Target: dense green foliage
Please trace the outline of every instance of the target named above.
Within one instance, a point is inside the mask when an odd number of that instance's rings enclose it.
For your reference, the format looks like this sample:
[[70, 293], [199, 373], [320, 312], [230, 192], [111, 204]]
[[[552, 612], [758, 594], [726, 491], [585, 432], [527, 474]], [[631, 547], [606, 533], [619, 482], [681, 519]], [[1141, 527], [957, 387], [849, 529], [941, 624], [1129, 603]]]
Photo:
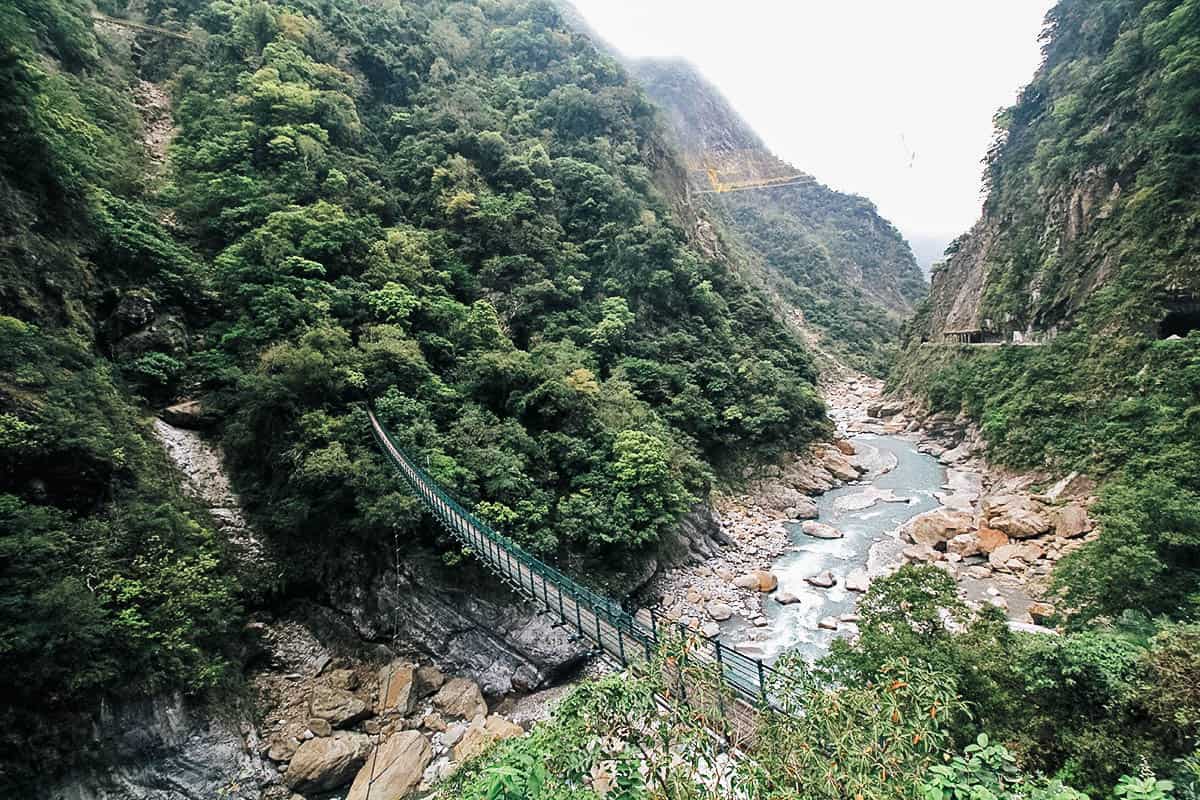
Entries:
[[[228, 659], [249, 593], [311, 588], [350, 547], [374, 554], [398, 535], [435, 542], [417, 507], [373, 445], [363, 410], [369, 402], [442, 483], [531, 549], [569, 564], [631, 564], [705, 494], [715, 472], [804, 444], [827, 429], [809, 357], [730, 263], [701, 257], [674, 222], [652, 166], [666, 157], [651, 107], [614, 61], [568, 30], [550, 3], [185, 0], [99, 4], [106, 14], [144, 13], [146, 22], [186, 32], [186, 38], [161, 37], [97, 22], [83, 0], [3, 0], [0, 4], [0, 562], [0, 662], [7, 674], [1, 721], [18, 763], [34, 752], [58, 759], [32, 735], [46, 714], [87, 713], [107, 694], [205, 690], [237, 675]], [[149, 428], [147, 410], [188, 393], [201, 396], [222, 437], [244, 496], [273, 544], [289, 553], [282, 585], [242, 579], [207, 517], [180, 493]], [[162, 164], [149, 157], [155, 88], [171, 93], [175, 133]]]
[[893, 361], [902, 316], [926, 293], [926, 283], [907, 244], [893, 226], [881, 217], [869, 199], [837, 192], [775, 158], [718, 91], [687, 62], [645, 58], [633, 66], [651, 98], [662, 107], [699, 187], [710, 188], [705, 167], [732, 170], [732, 180], [799, 175], [790, 185], [768, 189], [703, 195], [713, 216], [722, 223], [731, 247], [742, 252], [788, 305], [801, 311], [805, 320], [821, 332], [829, 349], [851, 366], [874, 375], [884, 375]]
[[[146, 189], [136, 113], [124, 89], [130, 67], [118, 48], [95, 37], [84, 2], [0, 2], [0, 234], [0, 666], [5, 676], [0, 713], [5, 755], [0, 784], [9, 780], [8, 764], [35, 764], [35, 755], [51, 757], [60, 768], [88, 733], [74, 713], [88, 711], [100, 690], [133, 697], [171, 687], [201, 692], [231, 677], [225, 647], [239, 620], [238, 577], [208, 518], [180, 497], [162, 451], [152, 439], [118, 365], [99, 354], [102, 320], [113, 296], [132, 284], [166, 302], [180, 301], [195, 264], [141, 203]], [[39, 724], [48, 714], [63, 719], [60, 731]]]
[[[1086, 471], [1106, 481], [1097, 514], [1104, 528], [1100, 540], [1064, 562], [1057, 574], [1059, 588], [1079, 621], [1116, 616], [1126, 609], [1196, 620], [1200, 599], [1200, 331], [1188, 329], [1187, 304], [1200, 294], [1200, 36], [1200, 4], [1192, 0], [1063, 0], [1051, 11], [1044, 37], [1044, 64], [1014, 106], [997, 116], [997, 141], [987, 157], [985, 216], [981, 266], [955, 256], [934, 280], [934, 297], [963, 270], [982, 269], [981, 319], [999, 331], [1059, 331], [1043, 347], [955, 348], [918, 344], [920, 336], [937, 335], [944, 308], [924, 307], [912, 325], [909, 344], [892, 385], [924, 396], [935, 410], [964, 411], [979, 422], [994, 460], [1014, 466]], [[1174, 312], [1177, 328], [1158, 328]]]
[[837, 641], [825, 665], [841, 683], [869, 680], [900, 655], [925, 665], [951, 681], [972, 714], [953, 726], [953, 735], [966, 745], [980, 729], [1010, 750], [1024, 769], [1054, 776], [1094, 796], [1106, 795], [1122, 774], [1137, 774], [1145, 763], [1159, 775], [1178, 772], [1178, 762], [1196, 747], [1200, 726], [1197, 710], [1195, 649], [1200, 631], [1195, 625], [1154, 625], [1127, 618], [1120, 626], [1096, 627], [1060, 636], [1012, 632], [1002, 613], [990, 607], [973, 613], [958, 599], [954, 580], [933, 567], [906, 567], [891, 577], [874, 582], [859, 607], [862, 634], [857, 642]]
[[[1138, 626], [1058, 636], [1012, 632], [996, 608], [972, 613], [957, 599], [954, 580], [934, 567], [907, 567], [873, 584], [860, 605], [862, 634], [854, 641], [839, 639], [830, 655], [813, 666], [791, 656], [780, 660], [770, 690], [778, 709], [762, 713], [753, 748], [739, 760], [726, 760], [709, 731], [724, 731], [715, 673], [690, 666], [678, 645], [667, 644], [657, 663], [626, 676], [583, 686], [528, 738], [504, 744], [469, 765], [442, 791], [445, 798], [727, 798], [733, 785], [747, 799], [812, 797], [917, 798], [924, 800], [1083, 800], [1087, 797], [1194, 799], [1200, 702], [1195, 679], [1200, 631], [1196, 626]], [[665, 698], [665, 708], [654, 705], [654, 692]], [[681, 679], [692, 701], [678, 692]]]
[[875, 376], [886, 375], [896, 356], [901, 314], [926, 293], [925, 283], [909, 249], [895, 229], [879, 215], [871, 202], [861, 197], [837, 193], [814, 181], [768, 190], [729, 193], [716, 200], [736, 234], [771, 273], [782, 278], [776, 282], [784, 300], [804, 313], [804, 319], [823, 333], [832, 351], [854, 368]]
[[266, 513], [270, 532], [300, 543], [378, 539], [380, 527], [409, 526], [396, 481], [384, 479], [362, 421], [361, 403], [375, 400], [382, 418], [450, 491], [479, 508], [515, 539], [543, 554], [595, 555], [653, 544], [706, 489], [710, 470], [797, 446], [823, 430], [808, 357], [728, 265], [698, 256], [675, 226], [646, 166], [647, 153], [659, 147], [651, 108], [614, 62], [565, 27], [552, 7], [541, 3], [409, 4], [370, 9], [348, 0], [326, 7], [300, 2], [283, 9], [250, 2], [166, 6], [207, 32], [205, 51], [174, 57], [192, 62], [179, 67], [175, 187], [180, 220], [213, 257], [216, 290], [227, 308], [193, 363], [227, 417], [226, 442], [253, 504]]

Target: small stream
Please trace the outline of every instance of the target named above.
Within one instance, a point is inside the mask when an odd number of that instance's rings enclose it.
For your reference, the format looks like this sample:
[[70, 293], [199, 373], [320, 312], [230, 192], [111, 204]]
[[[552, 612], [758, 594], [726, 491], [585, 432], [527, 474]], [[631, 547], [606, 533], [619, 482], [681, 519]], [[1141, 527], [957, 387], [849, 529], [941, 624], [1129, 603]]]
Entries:
[[[854, 631], [853, 623], [840, 622], [838, 631], [817, 628], [821, 619], [852, 614], [858, 595], [845, 589], [846, 576], [857, 570], [873, 575], [899, 560], [903, 545], [896, 534], [900, 526], [911, 517], [940, 505], [935, 495], [946, 481], [946, 469], [935, 459], [916, 450], [914, 442], [893, 436], [862, 434], [852, 440], [860, 455], [874, 465], [861, 483], [833, 489], [817, 499], [818, 521], [834, 527], [844, 534], [844, 539], [820, 540], [804, 534], [799, 523], [788, 523], [795, 547], [775, 563], [772, 569], [779, 578], [779, 591], [797, 596], [798, 602], [784, 606], [772, 598], [766, 600], [763, 607], [770, 624], [755, 637], [765, 659], [772, 660], [785, 651], [798, 649], [811, 658], [825, 653], [834, 637]], [[811, 587], [804, 579], [829, 569], [838, 581], [832, 589]]]

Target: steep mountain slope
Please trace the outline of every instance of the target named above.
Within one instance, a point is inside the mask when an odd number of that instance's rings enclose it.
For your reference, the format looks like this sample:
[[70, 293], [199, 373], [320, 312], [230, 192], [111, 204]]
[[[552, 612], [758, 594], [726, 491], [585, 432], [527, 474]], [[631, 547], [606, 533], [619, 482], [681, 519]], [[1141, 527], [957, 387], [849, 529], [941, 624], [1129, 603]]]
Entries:
[[724, 221], [747, 256], [757, 261], [782, 297], [825, 334], [828, 342], [858, 367], [877, 373], [885, 368], [890, 343], [898, 331], [899, 322], [925, 293], [924, 279], [906, 242], [866, 199], [833, 191], [775, 157], [714, 87], [685, 62], [648, 59], [634, 62], [631, 68], [653, 100], [663, 108], [690, 170], [694, 191], [712, 190], [711, 179], [734, 186], [756, 180], [796, 176], [786, 184], [765, 189], [704, 194], [714, 214]]
[[[396, 544], [458, 562], [462, 554], [440, 539], [371, 442], [364, 412], [368, 402], [446, 487], [525, 545], [566, 566], [643, 570], [658, 543], [706, 493], [714, 473], [801, 446], [828, 429], [809, 356], [714, 243], [693, 240], [684, 199], [664, 192], [683, 171], [671, 158], [650, 105], [620, 68], [540, 1], [365, 3], [358, 0], [102, 2], [107, 15], [145, 9], [144, 22], [176, 33], [97, 22], [87, 0], [11, 0], [0, 5], [0, 484], [0, 663], [7, 677], [0, 713], [7, 747], [2, 780], [76, 745], [55, 723], [86, 738], [85, 716], [103, 700], [180, 689], [198, 694], [237, 681], [245, 653], [236, 638], [247, 606], [367, 591], [394, 557]], [[280, 561], [282, 575], [242, 575], [205, 510], [180, 495], [149, 431], [148, 411], [180, 396], [198, 396], [227, 453], [238, 493]], [[165, 136], [162, 102], [152, 99], [170, 91], [175, 133]]]
[[[982, 219], [950, 247], [951, 257], [934, 274], [930, 298], [915, 317], [894, 384], [924, 398], [934, 409], [966, 412], [980, 422], [995, 458], [1013, 465], [1087, 470], [1110, 479], [1100, 511], [1105, 523], [1103, 538], [1059, 571], [1071, 602], [1085, 617], [1131, 610], [1189, 617], [1200, 610], [1200, 334], [1200, 14], [1197, 0], [1063, 0], [1049, 14], [1044, 35], [1044, 62], [1015, 105], [998, 115], [996, 140], [985, 162], [988, 195]], [[1026, 347], [943, 344], [957, 337], [1035, 344]]]

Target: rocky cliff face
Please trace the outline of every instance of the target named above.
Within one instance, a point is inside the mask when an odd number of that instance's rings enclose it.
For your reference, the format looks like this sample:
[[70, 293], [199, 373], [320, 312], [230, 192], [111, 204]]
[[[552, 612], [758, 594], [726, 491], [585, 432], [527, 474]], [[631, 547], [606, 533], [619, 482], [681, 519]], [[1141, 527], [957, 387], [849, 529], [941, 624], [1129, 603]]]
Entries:
[[1013, 252], [1031, 219], [1018, 219], [994, 202], [974, 227], [948, 247], [946, 260], [933, 268], [927, 313], [919, 318], [915, 332], [925, 341], [940, 341], [948, 331], [980, 331], [993, 338], [1016, 342], [1037, 342], [1052, 338], [1061, 324], [1068, 323], [1100, 286], [1111, 276], [1118, 262], [1118, 251], [1098, 246], [1090, 237], [1111, 217], [1123, 191], [1120, 181], [1102, 166], [1094, 166], [1068, 180], [1040, 200], [1035, 258], [1026, 253], [1020, 258]]
[[[341, 672], [367, 672], [401, 654], [471, 680], [483, 695], [492, 699], [528, 694], [562, 677], [588, 656], [589, 647], [536, 607], [496, 585], [471, 562], [449, 571], [433, 553], [408, 549], [397, 567], [381, 570], [359, 553], [348, 554], [339, 579], [317, 600], [296, 599], [276, 613], [259, 611], [233, 646], [259, 701], [256, 705], [224, 701], [219, 707], [175, 693], [133, 702], [102, 702], [99, 712], [86, 721], [91, 761], [48, 789], [51, 800], [206, 800], [215, 796], [239, 800], [287, 796], [277, 764], [287, 765], [296, 748], [285, 743], [304, 740], [311, 697], [346, 691], [326, 685]], [[221, 451], [197, 429], [206, 419], [198, 403], [183, 403], [168, 410], [154, 426], [155, 434], [176, 467], [186, 492], [209, 509], [243, 569], [265, 577], [279, 573], [276, 558], [247, 519], [223, 465]], [[331, 758], [313, 766], [325, 777], [334, 772]], [[347, 784], [363, 758], [346, 761]]]
[[1167, 316], [1194, 308], [1200, 277], [1195, 226], [1187, 221], [1197, 206], [1196, 129], [1195, 5], [1181, 2], [1150, 4], [1133, 0], [1108, 0], [1100, 4], [1063, 0], [1047, 15], [1043, 64], [1014, 105], [997, 116], [996, 139], [986, 158], [985, 181], [988, 195], [981, 221], [948, 249], [948, 259], [934, 270], [930, 299], [913, 330], [918, 338], [937, 341], [945, 331], [978, 330], [998, 341], [1043, 341], [1083, 322], [1114, 332], [1154, 334]]

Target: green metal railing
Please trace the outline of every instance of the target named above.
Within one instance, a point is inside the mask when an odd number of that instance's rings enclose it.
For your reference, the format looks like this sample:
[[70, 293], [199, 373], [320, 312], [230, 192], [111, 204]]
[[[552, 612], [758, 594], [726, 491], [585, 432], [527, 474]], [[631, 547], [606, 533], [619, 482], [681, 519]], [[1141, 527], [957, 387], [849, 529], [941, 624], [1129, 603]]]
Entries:
[[464, 508], [406, 454], [372, 412], [368, 411], [374, 437], [411, 489], [449, 533], [472, 550], [485, 564], [513, 589], [539, 603], [597, 646], [608, 656], [624, 666], [656, 652], [667, 633], [700, 640], [701, 647], [689, 649], [689, 658], [715, 666], [735, 696], [751, 704], [778, 707], [772, 700], [772, 687], [791, 679], [766, 665], [761, 659], [753, 658], [722, 644], [717, 637], [704, 638], [679, 623], [667, 619], [655, 609], [644, 610], [635, 617], [610, 598], [590, 590], [534, 556]]

